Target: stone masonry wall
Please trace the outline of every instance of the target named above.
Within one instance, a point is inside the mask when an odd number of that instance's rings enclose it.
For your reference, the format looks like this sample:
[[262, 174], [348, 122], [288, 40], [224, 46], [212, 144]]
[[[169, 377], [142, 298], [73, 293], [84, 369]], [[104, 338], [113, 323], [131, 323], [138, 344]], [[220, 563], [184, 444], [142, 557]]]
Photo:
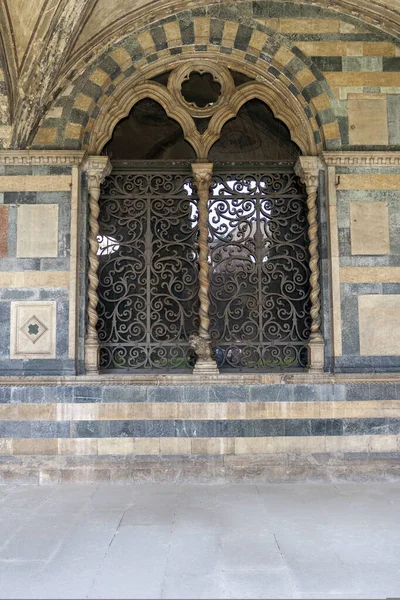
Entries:
[[[192, 476], [211, 478], [216, 475], [211, 458], [220, 458], [218, 476], [232, 478], [274, 478], [284, 480], [295, 470], [296, 476], [327, 478], [327, 465], [340, 464], [341, 477], [349, 477], [352, 462], [362, 455], [364, 465], [358, 474], [384, 478], [395, 474], [391, 466], [382, 462], [382, 458], [393, 459], [400, 457], [400, 382], [398, 378], [386, 383], [369, 382], [309, 384], [280, 383], [257, 385], [160, 385], [156, 386], [114, 385], [82, 385], [0, 387], [0, 481], [33, 481], [42, 483], [77, 480], [187, 480], [184, 465], [174, 459], [184, 456], [191, 459]], [[169, 463], [158, 462], [155, 475], [146, 458], [169, 458]]]
[[[313, 6], [268, 0], [217, 4], [180, 12], [140, 30], [128, 33], [115, 45], [99, 52], [60, 85], [60, 94], [43, 121], [35, 139], [35, 151], [0, 152], [0, 481], [17, 481], [19, 477], [44, 482], [77, 479], [140, 479], [146, 470], [145, 457], [218, 458], [220, 471], [238, 468], [244, 474], [266, 474], [268, 460], [280, 462], [282, 474], [290, 461], [306, 455], [304, 474], [337, 457], [344, 461], [357, 458], [369, 464], [379, 457], [398, 461], [400, 449], [400, 165], [400, 42], [357, 19]], [[84, 376], [83, 352], [86, 312], [87, 193], [81, 166], [104, 103], [124, 85], [168, 65], [188, 53], [227, 60], [258, 69], [286, 86], [287, 93], [296, 96], [313, 131], [316, 151], [321, 157], [319, 206], [322, 326], [326, 347], [326, 374], [254, 375], [201, 381], [151, 375], [146, 381], [99, 376]], [[172, 473], [179, 478], [179, 465]]]
[[[0, 251], [0, 320], [1, 324], [0, 375], [76, 374], [78, 334], [77, 333], [78, 257], [79, 253], [78, 224], [80, 173], [77, 166], [66, 164], [33, 164], [28, 153], [21, 153], [19, 157], [29, 164], [0, 164], [0, 213], [2, 240]], [[84, 232], [85, 218], [79, 220]], [[53, 157], [49, 162], [57, 163], [57, 156]], [[85, 313], [84, 305], [80, 313]]]
[[380, 371], [400, 371], [400, 207], [399, 203], [400, 171], [399, 167], [340, 167], [329, 167], [330, 182], [328, 196], [331, 232], [330, 262], [331, 268], [332, 327], [334, 331], [333, 366], [335, 371], [379, 372]]
[[105, 101], [128, 79], [144, 75], [162, 61], [166, 64], [190, 52], [201, 54], [210, 52], [240, 60], [249, 66], [257, 66], [286, 85], [289, 93], [300, 99], [313, 130], [317, 147], [331, 150], [394, 149], [400, 147], [400, 132], [398, 120], [400, 85], [400, 46], [398, 40], [354, 18], [314, 6], [266, 1], [212, 4], [172, 15], [145, 28], [129, 34], [119, 43], [94, 57], [91, 62], [77, 67], [43, 122], [35, 141], [36, 148], [87, 148], [94, 124]]

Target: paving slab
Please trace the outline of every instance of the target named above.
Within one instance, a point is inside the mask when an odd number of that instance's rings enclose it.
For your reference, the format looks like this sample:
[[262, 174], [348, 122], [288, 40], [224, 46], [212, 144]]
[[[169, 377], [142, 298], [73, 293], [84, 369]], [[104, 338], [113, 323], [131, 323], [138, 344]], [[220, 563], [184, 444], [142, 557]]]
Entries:
[[332, 484], [244, 484], [230, 485], [96, 484], [0, 486], [0, 599], [125, 598], [157, 599], [314, 598], [338, 599], [400, 598], [400, 483]]

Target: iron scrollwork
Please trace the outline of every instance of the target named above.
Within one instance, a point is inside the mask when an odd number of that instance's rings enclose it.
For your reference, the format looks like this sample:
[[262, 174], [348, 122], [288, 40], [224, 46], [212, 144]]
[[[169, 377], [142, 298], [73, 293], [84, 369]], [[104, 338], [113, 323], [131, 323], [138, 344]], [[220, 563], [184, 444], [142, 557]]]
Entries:
[[100, 248], [98, 324], [98, 333], [100, 345], [100, 366], [101, 370], [126, 369], [187, 369], [193, 367], [193, 354], [188, 338], [198, 330], [199, 319], [197, 251], [196, 247], [197, 227], [197, 201], [194, 192], [190, 172], [186, 169], [157, 172], [142, 167], [136, 171], [115, 168], [103, 186], [100, 201]]
[[307, 361], [307, 343], [310, 333], [309, 298], [309, 262], [307, 228], [307, 193], [294, 172], [268, 172], [264, 170], [245, 173], [229, 170], [214, 175], [209, 206], [209, 238], [211, 271], [210, 294], [210, 335], [217, 349], [217, 363], [220, 368], [258, 369], [281, 368], [305, 368]]
[[[158, 165], [143, 164], [135, 168], [116, 167], [103, 185], [100, 202], [98, 337], [100, 344], [100, 366], [101, 370], [134, 369], [188, 370], [192, 368], [202, 349], [196, 346], [199, 328], [199, 296], [198, 203], [189, 165], [160, 169]], [[307, 366], [307, 344], [310, 334], [310, 277], [306, 190], [290, 165], [267, 167], [224, 165], [215, 167], [208, 206], [209, 216], [210, 326], [209, 331], [219, 368], [246, 370], [280, 368], [303, 368]]]

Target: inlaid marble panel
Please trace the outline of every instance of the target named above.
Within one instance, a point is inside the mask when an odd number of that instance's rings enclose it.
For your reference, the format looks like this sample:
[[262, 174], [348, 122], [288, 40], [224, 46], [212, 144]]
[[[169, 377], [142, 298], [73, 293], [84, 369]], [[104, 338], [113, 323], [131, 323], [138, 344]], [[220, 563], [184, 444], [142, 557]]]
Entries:
[[57, 257], [58, 253], [58, 218], [59, 208], [58, 204], [38, 204], [34, 205], [26, 204], [22, 204], [18, 206], [17, 217], [17, 257], [25, 258], [36, 257]]
[[388, 144], [387, 98], [385, 94], [348, 94], [348, 101], [349, 125], [349, 140], [351, 145], [384, 145]]
[[400, 295], [363, 295], [358, 298], [359, 312], [360, 352], [361, 356], [400, 356]]
[[389, 222], [388, 206], [387, 202], [351, 202], [350, 207], [351, 249], [353, 255], [379, 255], [390, 254], [390, 245]]
[[50, 359], [56, 357], [56, 301], [43, 302], [37, 301], [15, 301], [11, 303], [11, 323], [10, 358], [15, 359], [27, 358], [32, 359]]

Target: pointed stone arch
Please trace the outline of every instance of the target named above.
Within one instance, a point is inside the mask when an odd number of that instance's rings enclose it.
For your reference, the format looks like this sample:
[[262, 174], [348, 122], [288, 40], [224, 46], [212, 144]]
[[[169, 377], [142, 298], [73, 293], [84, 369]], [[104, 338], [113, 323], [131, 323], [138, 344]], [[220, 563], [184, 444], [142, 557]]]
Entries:
[[[227, 66], [248, 74], [259, 83], [276, 91], [285, 112], [284, 118], [292, 132], [296, 130], [296, 139], [308, 137], [308, 155], [320, 153], [324, 150], [341, 150], [340, 130], [333, 107], [333, 95], [321, 72], [313, 64], [311, 59], [302, 54], [288, 39], [255, 21], [246, 25], [217, 19], [203, 19], [203, 28], [196, 27], [197, 36], [187, 38], [187, 43], [183, 43], [182, 28], [178, 36], [179, 13], [169, 20], [171, 37], [166, 47], [161, 47], [155, 36], [156, 28], [141, 30], [127, 37], [118, 47], [110, 49], [95, 61], [68, 86], [56, 102], [38, 132], [34, 142], [34, 148], [94, 149], [93, 132], [98, 136], [98, 120], [103, 118], [106, 105], [111, 110], [111, 104], [131, 86], [138, 86], [161, 72], [175, 67], [189, 58], [222, 62]], [[289, 111], [301, 123], [304, 131], [300, 136], [301, 127], [287, 122]], [[216, 36], [216, 30], [226, 32], [220, 40]], [[273, 103], [272, 91], [268, 100]], [[316, 147], [310, 152], [311, 145]]]
[[[315, 139], [313, 130], [300, 105], [291, 97], [286, 94], [284, 86], [269, 84], [267, 77], [264, 81], [252, 81], [237, 88], [227, 101], [212, 117], [208, 128], [204, 134], [199, 133], [191, 116], [175, 102], [174, 98], [165, 87], [151, 80], [136, 84], [137, 78], [133, 75], [105, 101], [93, 126], [88, 147], [89, 154], [94, 155], [100, 154], [104, 146], [111, 138], [115, 127], [119, 121], [128, 116], [129, 112], [138, 101], [147, 97], [159, 102], [169, 116], [179, 122], [183, 130], [185, 139], [192, 145], [199, 159], [206, 159], [212, 146], [219, 138], [223, 127], [227, 121], [236, 116], [241, 107], [249, 100], [257, 98], [265, 102], [271, 109], [275, 116], [286, 124], [293, 140], [300, 148], [303, 154], [309, 156], [318, 154], [318, 148]], [[189, 65], [195, 56], [186, 55], [185, 60]], [[218, 65], [225, 64], [218, 55]], [[203, 61], [206, 66], [208, 61]]]

